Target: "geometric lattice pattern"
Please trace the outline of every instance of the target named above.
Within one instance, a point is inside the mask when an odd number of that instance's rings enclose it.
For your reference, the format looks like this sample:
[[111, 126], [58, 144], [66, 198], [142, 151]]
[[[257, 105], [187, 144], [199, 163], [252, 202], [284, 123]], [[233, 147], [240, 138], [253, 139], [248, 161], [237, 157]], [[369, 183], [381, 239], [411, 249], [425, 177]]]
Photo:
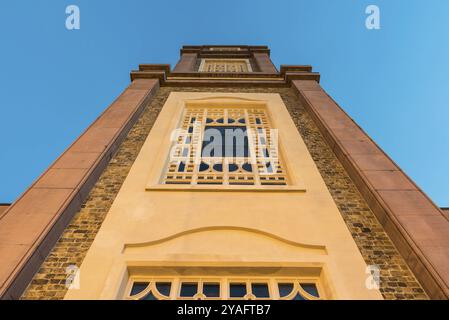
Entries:
[[[216, 185], [224, 185], [282, 186], [288, 185], [288, 181], [278, 148], [278, 137], [277, 130], [271, 129], [265, 108], [256, 107], [245, 108], [241, 107], [230, 108], [219, 107], [186, 107], [180, 127], [172, 137], [173, 144], [168, 161], [166, 172], [163, 178], [162, 184]], [[213, 139], [207, 134], [213, 130], [221, 134], [217, 138], [223, 138], [223, 143], [228, 147], [231, 140], [236, 146], [231, 146], [235, 151], [238, 146], [244, 149], [243, 153], [230, 155], [224, 151], [222, 155], [208, 154], [205, 147], [205, 142]], [[237, 133], [243, 134], [244, 143]], [[216, 144], [219, 149], [222, 147]]]
[[132, 281], [125, 298], [129, 300], [319, 300], [323, 299], [315, 282], [300, 280], [292, 278], [278, 279], [266, 278], [256, 279], [234, 278], [174, 278], [136, 279]]
[[248, 60], [242, 59], [203, 59], [201, 63], [199, 71], [202, 72], [222, 72], [243, 73], [252, 72], [252, 69]]

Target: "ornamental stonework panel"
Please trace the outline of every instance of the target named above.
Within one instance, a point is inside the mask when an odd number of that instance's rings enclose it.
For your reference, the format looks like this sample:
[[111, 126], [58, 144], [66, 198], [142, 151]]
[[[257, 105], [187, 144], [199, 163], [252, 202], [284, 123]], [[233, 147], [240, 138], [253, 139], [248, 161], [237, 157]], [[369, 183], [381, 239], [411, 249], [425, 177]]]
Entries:
[[227, 72], [232, 73], [243, 73], [252, 72], [252, 68], [250, 63], [248, 59], [202, 59], [199, 69], [200, 72], [206, 72], [223, 73]]

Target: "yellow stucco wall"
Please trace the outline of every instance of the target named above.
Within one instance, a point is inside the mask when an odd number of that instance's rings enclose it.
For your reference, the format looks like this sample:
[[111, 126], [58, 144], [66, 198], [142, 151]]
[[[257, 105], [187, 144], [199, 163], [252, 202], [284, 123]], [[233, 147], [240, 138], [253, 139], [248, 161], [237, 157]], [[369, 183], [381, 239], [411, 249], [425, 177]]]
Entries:
[[[190, 93], [172, 92], [169, 97], [120, 191], [81, 267], [79, 274], [80, 287], [69, 290], [65, 299], [121, 299], [130, 275], [142, 275], [162, 269], [170, 274], [170, 267], [201, 268], [211, 270], [215, 267], [243, 268], [256, 277], [262, 268], [274, 268], [280, 272], [285, 269], [314, 274], [319, 280], [327, 299], [382, 299], [380, 291], [366, 289], [366, 265], [287, 110], [278, 94], [220, 93]], [[266, 106], [273, 128], [279, 129], [280, 147], [291, 184], [286, 188], [270, 188], [263, 190], [230, 188], [213, 186], [201, 189], [187, 188], [157, 188], [165, 167], [170, 146], [170, 134], [177, 127], [186, 104], [222, 104], [245, 105], [251, 103]], [[228, 192], [218, 192], [224, 188]]]

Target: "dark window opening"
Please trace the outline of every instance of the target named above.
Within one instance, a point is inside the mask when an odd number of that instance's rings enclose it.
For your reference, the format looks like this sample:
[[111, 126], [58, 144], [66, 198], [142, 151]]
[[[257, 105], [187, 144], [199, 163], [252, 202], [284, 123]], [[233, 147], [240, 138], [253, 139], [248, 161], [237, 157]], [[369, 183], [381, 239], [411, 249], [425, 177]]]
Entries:
[[231, 283], [230, 286], [230, 297], [235, 298], [241, 298], [245, 296], [247, 292], [246, 291], [246, 284], [238, 283]]
[[156, 283], [156, 288], [160, 294], [167, 296], [170, 296], [171, 284], [170, 282], [159, 282], [161, 283]]
[[202, 146], [202, 156], [205, 157], [248, 157], [250, 156], [248, 139], [246, 127], [236, 126], [206, 126], [204, 134], [204, 138]]
[[279, 285], [278, 285], [280, 297], [285, 297], [292, 293], [293, 288], [293, 284], [291, 283], [279, 283]]
[[196, 283], [182, 283], [181, 288], [180, 296], [183, 297], [192, 297], [196, 295], [198, 291], [198, 284]]
[[204, 283], [203, 286], [203, 294], [207, 297], [219, 297], [220, 295], [220, 284], [216, 283]]
[[132, 295], [130, 296], [136, 295], [140, 293], [146, 289], [148, 287], [149, 283], [145, 282], [135, 282], [132, 287], [130, 295]]
[[252, 293], [258, 298], [268, 298], [270, 297], [269, 292], [268, 284], [266, 283], [253, 283], [252, 286]]
[[301, 284], [301, 286], [304, 290], [305, 291], [311, 295], [315, 297], [319, 298], [319, 295], [318, 290], [315, 284]]

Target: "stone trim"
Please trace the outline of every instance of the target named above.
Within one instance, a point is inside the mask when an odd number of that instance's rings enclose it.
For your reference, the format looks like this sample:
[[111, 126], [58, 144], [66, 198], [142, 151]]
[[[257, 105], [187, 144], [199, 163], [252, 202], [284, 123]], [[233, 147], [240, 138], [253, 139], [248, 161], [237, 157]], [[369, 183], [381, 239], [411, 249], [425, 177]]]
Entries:
[[[181, 55], [188, 53], [208, 54], [221, 55], [226, 55], [233, 54], [237, 55], [246, 54], [253, 52], [265, 53], [270, 54], [270, 49], [266, 46], [259, 46], [237, 45], [203, 45], [197, 46], [185, 45], [180, 49]], [[224, 51], [214, 50], [209, 50], [212, 48], [228, 48]], [[236, 50], [229, 50], [233, 48]]]
[[0, 204], [0, 216], [9, 208], [10, 204]]
[[277, 69], [276, 68], [272, 62], [268, 54], [266, 53], [253, 53], [254, 58], [258, 66], [260, 71], [264, 73], [278, 73]]
[[74, 215], [78, 210], [91, 189], [149, 100], [153, 97], [158, 88], [158, 80], [139, 80], [133, 82], [120, 96], [33, 184], [27, 191], [0, 216], [0, 254], [2, 263], [0, 267], [0, 298], [5, 299], [18, 299]]
[[197, 62], [197, 56], [199, 56], [195, 53], [183, 53], [179, 61], [175, 67], [173, 71], [173, 72], [177, 73], [178, 72], [192, 72], [196, 71], [195, 66]]
[[[314, 80], [319, 82], [320, 78], [320, 74], [316, 72], [312, 72], [312, 66], [281, 66], [281, 72], [274, 71], [266, 65], [269, 64], [274, 68], [267, 54], [262, 54], [267, 60], [263, 62], [266, 66], [262, 66], [255, 60], [254, 56], [232, 57], [227, 58], [250, 59], [251, 65], [257, 67], [251, 72], [224, 72], [220, 73], [216, 72], [199, 72], [198, 69], [202, 58], [209, 58], [204, 55], [197, 56], [195, 52], [195, 56], [183, 57], [172, 72], [170, 66], [165, 64], [143, 64], [139, 65], [139, 70], [133, 70], [130, 74], [131, 81], [138, 79], [159, 79], [161, 86], [180, 87], [212, 86], [221, 87], [265, 87], [269, 88], [276, 87], [283, 87], [290, 88], [292, 80]], [[225, 59], [227, 56], [218, 56], [213, 59]], [[261, 67], [265, 68], [266, 72], [259, 71]]]
[[316, 81], [293, 81], [293, 86], [301, 100], [315, 121], [321, 132], [343, 165], [384, 228], [416, 276], [420, 281], [432, 299], [449, 299], [449, 272], [447, 267], [449, 263], [449, 222], [442, 212], [424, 193], [370, 138], [323, 90]]
[[449, 220], [449, 208], [441, 208], [442, 211], [446, 218]]

